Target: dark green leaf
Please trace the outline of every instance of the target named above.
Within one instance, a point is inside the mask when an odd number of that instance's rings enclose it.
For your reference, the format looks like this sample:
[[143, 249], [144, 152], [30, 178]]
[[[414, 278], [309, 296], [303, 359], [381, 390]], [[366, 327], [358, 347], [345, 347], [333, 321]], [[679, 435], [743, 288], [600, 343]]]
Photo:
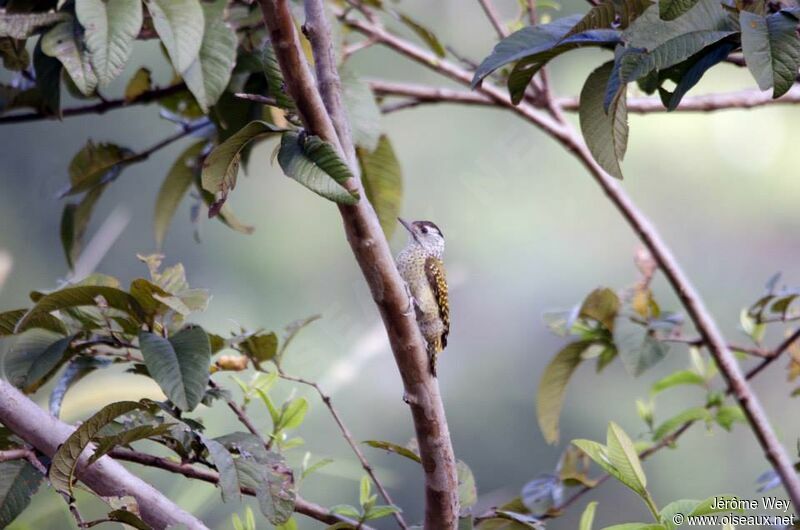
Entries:
[[285, 109], [295, 109], [295, 104], [286, 90], [285, 83], [274, 49], [270, 41], [266, 41], [262, 51], [262, 62], [267, 84], [267, 94], [275, 99], [278, 107]]
[[260, 333], [249, 337], [240, 343], [240, 347], [245, 354], [252, 359], [260, 363], [272, 360], [276, 355], [278, 347], [278, 340], [277, 335], [273, 332], [268, 333]]
[[253, 121], [215, 148], [205, 159], [202, 170], [202, 185], [203, 189], [214, 195], [215, 202], [211, 206], [209, 217], [217, 214], [224, 203], [229, 192], [235, 187], [240, 163], [240, 154], [245, 145], [252, 141], [272, 135], [282, 131], [271, 124], [263, 121]]
[[157, 425], [140, 425], [120, 432], [112, 435], [95, 437], [95, 441], [97, 444], [95, 451], [89, 459], [88, 464], [92, 463], [118, 446], [127, 446], [134, 442], [164, 435], [171, 430], [174, 424], [164, 423]]
[[368, 440], [361, 443], [363, 443], [378, 449], [382, 449], [402, 456], [421, 464], [421, 460], [418, 454], [407, 448], [391, 442], [375, 440]]
[[156, 202], [154, 221], [155, 238], [158, 248], [162, 246], [169, 225], [181, 201], [194, 181], [196, 173], [200, 170], [199, 157], [206, 144], [205, 140], [188, 147], [176, 160], [170, 169], [159, 190]]
[[356, 149], [361, 168], [361, 176], [366, 196], [375, 209], [385, 235], [389, 240], [397, 224], [396, 220], [400, 212], [403, 193], [403, 185], [401, 168], [392, 146], [387, 136], [382, 135], [375, 150], [370, 152], [362, 148]]
[[68, 266], [72, 269], [83, 247], [83, 241], [94, 207], [105, 189], [106, 184], [100, 184], [89, 190], [78, 203], [70, 203], [66, 204], [62, 214], [60, 231], [62, 245]]
[[240, 495], [239, 481], [233, 457], [224, 445], [216, 440], [202, 436], [201, 439], [208, 451], [211, 461], [216, 468], [220, 476], [219, 484], [221, 491], [223, 502], [239, 499]]
[[125, 90], [125, 101], [133, 101], [140, 97], [147, 92], [152, 89], [152, 76], [151, 71], [147, 68], [141, 66], [130, 79], [127, 84]]
[[[33, 318], [28, 327], [30, 329], [39, 328], [52, 331], [63, 336], [67, 334], [68, 330], [61, 320], [54, 316], [47, 313], [43, 313]], [[16, 333], [15, 329], [20, 320], [28, 313], [28, 309], [19, 309], [0, 313], [0, 337], [5, 336], [12, 335]]]
[[546, 442], [553, 444], [558, 442], [559, 430], [559, 419], [565, 395], [567, 383], [575, 370], [580, 363], [583, 352], [592, 345], [592, 341], [577, 341], [569, 344], [560, 350], [544, 370], [538, 389], [536, 402], [538, 423]]
[[658, 4], [659, 6], [659, 12], [661, 19], [669, 21], [675, 19], [691, 9], [697, 2], [697, 0], [659, 0]]
[[798, 22], [797, 13], [784, 10], [765, 17], [745, 11], [740, 12], [741, 38], [743, 51], [748, 68], [762, 91], [773, 87], [773, 97], [778, 98], [789, 90], [794, 83], [800, 67], [800, 40], [797, 34]]
[[86, 447], [94, 438], [99, 431], [117, 417], [135, 410], [143, 408], [142, 404], [138, 402], [124, 401], [107, 405], [79, 426], [59, 448], [53, 456], [49, 474], [49, 478], [52, 485], [59, 492], [72, 496], [74, 474], [81, 454]]
[[89, 190], [99, 185], [110, 181], [116, 178], [122, 168], [122, 164], [132, 151], [117, 145], [106, 143], [96, 144], [90, 140], [72, 159], [69, 166], [70, 187], [63, 195], [70, 195]]
[[35, 467], [26, 460], [17, 460], [0, 463], [0, 528], [6, 528], [26, 509], [42, 482], [44, 477]]
[[85, 376], [97, 369], [107, 367], [113, 363], [112, 359], [93, 357], [78, 357], [71, 360], [62, 374], [58, 379], [51, 393], [49, 400], [49, 406], [50, 414], [58, 418], [60, 414], [62, 404], [68, 390], [76, 383]]
[[147, 524], [137, 515], [125, 509], [119, 509], [109, 512], [107, 516], [109, 520], [122, 523], [127, 527], [131, 527], [140, 530], [152, 530], [152, 528]]
[[619, 179], [623, 178], [620, 162], [624, 156], [627, 147], [628, 131], [626, 96], [623, 86], [613, 98], [607, 113], [604, 107], [605, 88], [608, 84], [614, 66], [612, 62], [608, 62], [590, 74], [585, 83], [581, 92], [579, 113], [581, 129], [588, 147], [596, 161], [610, 174]]
[[706, 48], [686, 61], [670, 68], [663, 72], [659, 72], [659, 79], [670, 79], [676, 82], [676, 86], [672, 93], [660, 86], [658, 88], [662, 101], [669, 111], [677, 108], [682, 98], [690, 89], [696, 85], [707, 70], [726, 59], [730, 52], [737, 48], [734, 42], [723, 41]]
[[241, 486], [255, 488], [260, 509], [267, 519], [274, 525], [283, 524], [292, 516], [294, 508], [295, 494], [292, 484], [292, 476], [282, 457], [273, 453], [268, 453], [267, 460], [260, 462], [252, 458], [242, 457], [235, 459], [235, 464]]
[[60, 116], [61, 112], [60, 101], [60, 84], [62, 68], [61, 62], [57, 59], [49, 56], [44, 53], [41, 48], [41, 38], [35, 47], [33, 57], [33, 64], [36, 77], [36, 85], [42, 96], [43, 103], [49, 113]]
[[139, 341], [142, 354], [149, 372], [170, 400], [180, 409], [187, 412], [192, 410], [200, 403], [208, 382], [211, 355], [209, 339], [204, 330], [197, 326], [189, 326], [167, 339], [145, 331], [140, 332]]
[[613, 330], [614, 320], [616, 317], [620, 306], [620, 302], [618, 297], [614, 291], [608, 288], [598, 288], [588, 295], [584, 301], [580, 309], [579, 316], [592, 319], [600, 323], [608, 330]]
[[568, 36], [573, 35], [594, 29], [625, 29], [654, 2], [650, 0], [603, 0], [591, 8], [575, 26], [569, 31]]
[[351, 205], [357, 203], [359, 199], [358, 191], [345, 189], [345, 183], [353, 176], [348, 166], [341, 158], [337, 152], [335, 147], [316, 136], [310, 136], [292, 131], [288, 131], [282, 135], [280, 148], [277, 157], [279, 163], [285, 174], [321, 196], [338, 203]]

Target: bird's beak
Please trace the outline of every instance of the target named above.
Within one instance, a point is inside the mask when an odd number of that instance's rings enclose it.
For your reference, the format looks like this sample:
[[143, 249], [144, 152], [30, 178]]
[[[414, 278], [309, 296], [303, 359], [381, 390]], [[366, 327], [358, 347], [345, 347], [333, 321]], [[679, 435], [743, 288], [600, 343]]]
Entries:
[[412, 227], [410, 223], [403, 219], [399, 217], [397, 219], [400, 223], [409, 233], [413, 234], [414, 232]]

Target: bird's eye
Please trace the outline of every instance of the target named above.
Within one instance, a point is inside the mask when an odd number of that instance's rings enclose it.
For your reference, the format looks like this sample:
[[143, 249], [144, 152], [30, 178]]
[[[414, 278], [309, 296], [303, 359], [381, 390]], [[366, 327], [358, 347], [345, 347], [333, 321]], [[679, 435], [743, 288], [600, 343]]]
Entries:
[[424, 226], [422, 226], [421, 231], [423, 234], [427, 234], [428, 232], [428, 228]]

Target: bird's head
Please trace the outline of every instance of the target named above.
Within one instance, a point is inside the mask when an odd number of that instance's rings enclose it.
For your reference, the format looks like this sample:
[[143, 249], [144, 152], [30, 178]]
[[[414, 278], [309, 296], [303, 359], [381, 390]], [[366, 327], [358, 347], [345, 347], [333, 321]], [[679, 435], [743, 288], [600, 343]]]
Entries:
[[398, 220], [406, 229], [409, 233], [409, 244], [414, 245], [419, 245], [424, 248], [426, 252], [438, 258], [442, 257], [444, 250], [445, 240], [441, 231], [437, 225], [430, 221], [417, 221], [409, 222], [399, 217]]

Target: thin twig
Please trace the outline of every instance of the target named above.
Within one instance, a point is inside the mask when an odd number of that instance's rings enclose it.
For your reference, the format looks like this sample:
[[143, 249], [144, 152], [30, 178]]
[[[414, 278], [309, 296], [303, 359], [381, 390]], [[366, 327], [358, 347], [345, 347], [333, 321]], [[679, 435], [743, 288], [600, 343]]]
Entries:
[[[173, 473], [182, 475], [188, 478], [215, 484], [219, 483], [219, 474], [214, 471], [194, 466], [190, 464], [177, 462], [169, 459], [122, 448], [115, 448], [110, 451], [110, 456], [117, 460], [127, 461], [150, 467], [158, 468]], [[356, 521], [332, 512], [323, 507], [297, 496], [295, 500], [295, 512], [312, 518], [329, 525], [340, 523], [346, 523], [356, 525]], [[247, 487], [241, 487], [241, 493], [250, 496], [256, 496], [255, 490]], [[373, 530], [369, 527], [361, 525], [364, 530]]]
[[[386, 502], [391, 505], [396, 505], [379, 479], [372, 466], [363, 453], [347, 427], [344, 423], [336, 408], [334, 407], [330, 396], [324, 392], [318, 383], [286, 374], [282, 369], [278, 368], [278, 374], [282, 379], [294, 382], [308, 386], [315, 390], [327, 408], [338, 427], [342, 435], [359, 461], [362, 467], [369, 476]], [[401, 528], [407, 529], [408, 525], [400, 514], [396, 512], [396, 519]]]
[[[729, 344], [728, 348], [733, 351], [741, 352], [754, 357], [765, 358], [769, 358], [773, 353], [761, 348], [733, 344]], [[677, 336], [671, 336], [658, 339], [662, 342], [667, 342], [684, 344], [692, 346], [703, 346], [704, 344], [703, 339], [698, 337], [694, 338], [688, 338]]]
[[500, 38], [504, 38], [509, 34], [507, 29], [501, 20], [500, 17], [491, 1], [492, 0], [478, 0], [484, 12]]
[[0, 116], [0, 124], [5, 124], [64, 118], [90, 114], [101, 114], [113, 110], [126, 107], [150, 103], [178, 93], [186, 89], [185, 84], [181, 83], [166, 87], [153, 89], [143, 93], [135, 98], [128, 100], [124, 98], [102, 101], [96, 104], [79, 106], [62, 109], [60, 116], [37, 112]]
[[[788, 453], [780, 443], [757, 397], [748, 386], [739, 366], [708, 310], [669, 248], [648, 218], [643, 214], [617, 182], [594, 159], [585, 143], [571, 124], [564, 120], [543, 115], [528, 104], [512, 105], [505, 92], [485, 81], [477, 90], [490, 97], [501, 106], [513, 109], [519, 116], [537, 126], [556, 140], [581, 162], [656, 260], [707, 346], [727, 384], [731, 388], [767, 458], [780, 477], [794, 505], [800, 508], [800, 482]], [[387, 32], [381, 27], [367, 21], [344, 18], [344, 23], [366, 35], [375, 37], [383, 44], [441, 74], [468, 86], [472, 77], [469, 72], [444, 60], [436, 58], [430, 53], [407, 41]]]

